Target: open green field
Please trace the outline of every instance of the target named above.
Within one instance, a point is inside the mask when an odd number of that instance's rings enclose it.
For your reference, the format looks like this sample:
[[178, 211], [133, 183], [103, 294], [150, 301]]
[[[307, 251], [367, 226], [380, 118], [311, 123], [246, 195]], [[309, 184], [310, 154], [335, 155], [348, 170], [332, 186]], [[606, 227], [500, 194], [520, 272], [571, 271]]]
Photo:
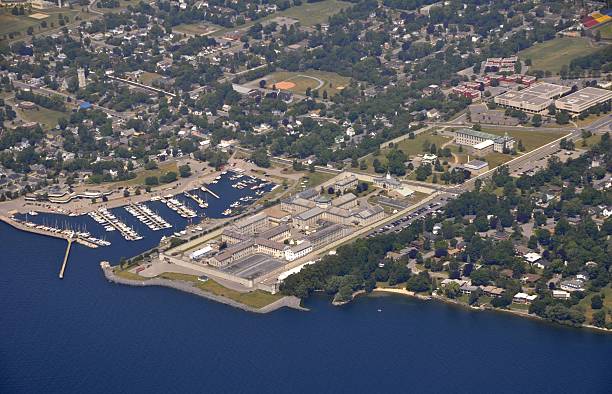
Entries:
[[[267, 81], [266, 88], [272, 88], [275, 84], [278, 89], [289, 91], [298, 94], [305, 94], [307, 88], [314, 90], [318, 90], [321, 98], [325, 90], [330, 97], [339, 92], [350, 83], [350, 78], [341, 76], [332, 72], [313, 70], [308, 70], [301, 72], [278, 71], [261, 78]], [[255, 87], [259, 86], [260, 78], [245, 85], [251, 87]]]
[[204, 23], [192, 23], [190, 24], [181, 24], [173, 27], [173, 31], [189, 35], [206, 35], [211, 34], [219, 30], [219, 26], [211, 25]]
[[[73, 23], [77, 14], [84, 19], [89, 19], [79, 10], [72, 10], [68, 9], [50, 8], [52, 9], [36, 10], [31, 14], [39, 13], [48, 15], [48, 17], [40, 19], [36, 19], [26, 15], [22, 15], [18, 16], [12, 15], [10, 9], [0, 9], [0, 39], [11, 33], [21, 33], [13, 38], [22, 38], [27, 35], [27, 29], [31, 26], [34, 30], [34, 35], [52, 29], [56, 29], [60, 27], [58, 20], [59, 13], [69, 18], [69, 23]], [[44, 20], [47, 24], [46, 29], [40, 26]]]
[[[608, 313], [607, 320], [609, 322], [611, 318], [612, 308], [612, 287], [608, 286], [600, 291], [606, 296], [603, 299], [603, 309], [606, 309]], [[591, 301], [592, 295], [589, 295], [581, 300], [579, 303], [579, 306], [583, 307], [585, 311], [586, 323], [590, 324], [592, 320], [592, 316], [594, 311], [591, 307]]]
[[[449, 138], [438, 134], [434, 134], [430, 132], [426, 132], [421, 134], [416, 135], [414, 139], [405, 138], [394, 146], [403, 151], [407, 156], [414, 156], [419, 154], [428, 153], [430, 149], [424, 150], [424, 145], [430, 146], [434, 144], [438, 147], [440, 147], [451, 139]], [[368, 166], [367, 172], [374, 172], [373, 166], [373, 162], [376, 158], [383, 164], [387, 163], [386, 155], [390, 148], [386, 148], [380, 150], [380, 155], [375, 156], [373, 155], [368, 155], [365, 159]]]
[[135, 6], [140, 2], [137, 0], [119, 0], [119, 7], [113, 8], [97, 8], [96, 6], [96, 10], [97, 10], [104, 13], [119, 13], [122, 11], [127, 9], [129, 5]]
[[34, 109], [30, 109], [26, 110], [17, 108], [16, 111], [20, 118], [28, 122], [36, 122], [40, 124], [42, 128], [46, 130], [54, 128], [58, 123], [59, 119], [64, 118], [68, 118], [69, 114], [62, 112], [48, 109], [43, 107], [38, 106]]
[[250, 21], [242, 25], [231, 28], [226, 28], [219, 26], [217, 30], [212, 34], [215, 36], [221, 36], [229, 32], [247, 29], [256, 23], [263, 23], [278, 17], [288, 17], [298, 19], [301, 25], [306, 27], [315, 25], [319, 23], [327, 23], [329, 16], [337, 13], [341, 10], [348, 7], [351, 3], [335, 0], [325, 0], [314, 3], [308, 3], [304, 2], [301, 6], [293, 7], [283, 11], [279, 11], [275, 13], [259, 19], [255, 21]]
[[204, 282], [199, 281], [197, 276], [177, 273], [165, 273], [158, 276], [162, 278], [174, 280], [181, 280], [194, 283], [195, 287], [215, 295], [226, 297], [243, 304], [255, 308], [261, 308], [274, 302], [283, 297], [277, 294], [275, 295], [259, 290], [243, 293], [227, 288], [223, 286], [211, 279]]
[[282, 11], [276, 14], [278, 16], [291, 17], [299, 20], [302, 26], [313, 26], [317, 24], [322, 24], [327, 22], [329, 17], [330, 16], [348, 7], [351, 3], [335, 0], [326, 0], [321, 2], [309, 3], [304, 2], [303, 5], [296, 7], [292, 7], [284, 11]]
[[540, 43], [537, 43], [533, 46], [517, 53], [521, 60], [532, 59], [532, 70], [539, 70], [550, 71], [553, 73], [559, 73], [563, 65], [569, 65], [572, 59], [582, 56], [588, 55], [598, 50], [598, 48], [591, 45], [588, 39], [582, 38], [562, 37]]
[[151, 170], [146, 170], [138, 171], [135, 178], [128, 180], [119, 182], [115, 182], [108, 184], [110, 188], [125, 186], [135, 186], [144, 185], [146, 177], [155, 176], [159, 177], [164, 174], [168, 172], [176, 172], [178, 175], [178, 167], [176, 162], [163, 162], [158, 164], [158, 168]]
[[604, 25], [600, 26], [595, 29], [596, 31], [600, 31], [602, 40], [603, 39], [608, 39], [608, 40], [612, 39], [612, 23], [607, 23]]
[[[509, 136], [514, 137], [517, 142], [521, 140], [527, 152], [560, 138], [567, 133], [562, 132], [558, 133], [514, 130], [508, 130], [507, 132]], [[483, 131], [497, 135], [504, 135], [505, 130], [493, 129], [489, 129], [485, 130], [483, 127]]]
[[162, 76], [160, 74], [149, 72], [144, 72], [140, 77], [139, 79], [140, 83], [147, 85], [152, 86], [152, 81]]
[[307, 181], [303, 185], [307, 188], [314, 187], [319, 185], [327, 181], [335, 176], [335, 175], [329, 173], [319, 172], [312, 173], [308, 173], [304, 176], [303, 181]]

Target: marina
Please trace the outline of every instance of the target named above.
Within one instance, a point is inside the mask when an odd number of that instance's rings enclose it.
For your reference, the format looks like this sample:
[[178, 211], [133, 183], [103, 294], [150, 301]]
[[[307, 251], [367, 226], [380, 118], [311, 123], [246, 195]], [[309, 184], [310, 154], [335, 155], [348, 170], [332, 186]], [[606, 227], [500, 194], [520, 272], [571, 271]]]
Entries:
[[128, 226], [120, 220], [106, 208], [101, 208], [96, 211], [89, 212], [88, 215], [92, 218], [98, 223], [105, 226], [106, 231], [113, 231], [109, 229], [111, 227], [120, 232], [124, 239], [130, 241], [137, 241], [143, 238], [132, 228]]
[[188, 207], [177, 199], [172, 196], [173, 195], [169, 195], [164, 197], [161, 201], [166, 204], [168, 208], [172, 209], [174, 211], [182, 217], [188, 219], [195, 218], [198, 216], [196, 211]]
[[125, 207], [125, 210], [133, 216], [137, 218], [140, 222], [144, 224], [150, 229], [154, 231], [158, 231], [172, 227], [172, 225], [165, 220], [161, 216], [154, 212], [144, 204], [132, 204]]

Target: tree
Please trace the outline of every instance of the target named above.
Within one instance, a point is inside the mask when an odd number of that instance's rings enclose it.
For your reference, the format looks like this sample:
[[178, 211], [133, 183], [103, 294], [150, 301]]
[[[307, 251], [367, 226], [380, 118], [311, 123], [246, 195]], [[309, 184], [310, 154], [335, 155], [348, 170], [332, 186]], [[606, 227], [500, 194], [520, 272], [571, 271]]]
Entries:
[[605, 312], [604, 308], [593, 313], [592, 322], [592, 324], [598, 327], [603, 327], [605, 326], [606, 318], [606, 310]]
[[601, 309], [603, 306], [603, 300], [600, 294], [596, 294], [592, 296], [591, 301], [591, 308], [594, 309]]
[[532, 123], [534, 127], [540, 127], [542, 123], [542, 116], [539, 114], [534, 114], [532, 118]]
[[560, 111], [555, 114], [556, 119], [556, 122], [561, 125], [569, 123], [570, 117], [568, 113], [564, 111]]
[[146, 178], [145, 179], [145, 185], [150, 186], [154, 186], [159, 184], [159, 180], [158, 177], [154, 176], [150, 176]]
[[191, 167], [187, 164], [183, 165], [182, 165], [178, 167], [180, 177], [185, 178], [191, 176]]
[[267, 81], [264, 79], [263, 79], [259, 81], [259, 87], [263, 89], [264, 88], [265, 88]]
[[459, 284], [455, 282], [452, 282], [447, 284], [444, 288], [444, 292], [445, 296], [451, 299], [454, 299], [458, 297], [461, 293]]
[[258, 166], [264, 168], [269, 168], [271, 165], [270, 159], [268, 155], [267, 150], [264, 148], [260, 148], [253, 152], [251, 156], [251, 160]]

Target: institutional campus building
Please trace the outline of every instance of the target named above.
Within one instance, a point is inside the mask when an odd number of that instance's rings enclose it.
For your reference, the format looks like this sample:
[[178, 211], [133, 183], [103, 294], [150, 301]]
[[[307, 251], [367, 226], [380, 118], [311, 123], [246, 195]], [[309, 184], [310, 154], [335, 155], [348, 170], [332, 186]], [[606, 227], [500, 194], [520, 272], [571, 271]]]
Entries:
[[553, 105], [553, 99], [560, 97], [572, 90], [570, 87], [542, 82], [531, 86], [525, 89], [518, 91], [509, 91], [494, 98], [494, 102], [501, 106], [518, 110], [528, 113], [537, 114], [544, 114], [552, 103]]
[[555, 105], [557, 109], [566, 111], [575, 116], [597, 105], [610, 101], [612, 98], [612, 91], [605, 89], [592, 87], [588, 87], [560, 98], [555, 101]]
[[511, 150], [514, 146], [515, 141], [513, 137], [511, 137], [506, 134], [503, 136], [496, 135], [480, 131], [465, 128], [455, 131], [455, 143], [459, 145], [464, 145], [472, 147], [475, 153], [479, 154], [489, 153], [492, 146], [492, 150], [498, 152], [503, 152], [506, 150]]

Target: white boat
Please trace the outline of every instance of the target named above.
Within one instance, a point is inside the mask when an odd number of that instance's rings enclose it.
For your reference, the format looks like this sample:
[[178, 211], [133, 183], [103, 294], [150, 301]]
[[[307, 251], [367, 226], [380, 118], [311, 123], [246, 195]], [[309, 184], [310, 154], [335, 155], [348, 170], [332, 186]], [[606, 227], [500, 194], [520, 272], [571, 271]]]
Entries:
[[31, 211], [27, 213], [29, 214], [28, 215], [32, 216], [36, 216], [39, 214], [35, 211]]

